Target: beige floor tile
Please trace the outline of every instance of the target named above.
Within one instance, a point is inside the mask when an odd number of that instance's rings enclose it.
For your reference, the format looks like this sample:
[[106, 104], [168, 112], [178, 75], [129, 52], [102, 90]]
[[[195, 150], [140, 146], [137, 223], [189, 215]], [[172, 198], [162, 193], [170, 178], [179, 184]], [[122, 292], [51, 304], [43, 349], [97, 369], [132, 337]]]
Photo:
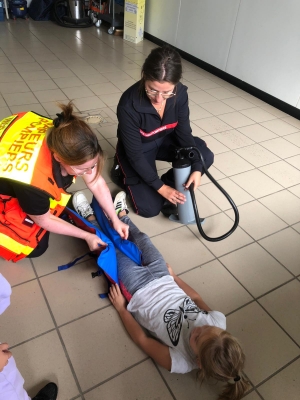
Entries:
[[286, 188], [293, 186], [300, 183], [300, 171], [295, 168], [284, 161], [281, 161], [258, 168], [264, 173]]
[[254, 391], [244, 397], [243, 399], [246, 400], [261, 400], [261, 397]]
[[232, 112], [235, 110], [224, 103], [225, 102], [219, 101], [211, 101], [213, 102], [203, 103], [201, 106], [212, 114], [214, 115], [218, 115]]
[[115, 80], [126, 80], [130, 79], [130, 77], [127, 73], [118, 71], [114, 72], [104, 72], [103, 75], [108, 81], [113, 82]]
[[192, 131], [193, 136], [196, 136], [202, 138], [203, 136], [207, 136], [207, 132], [203, 130], [199, 127], [196, 125], [195, 124], [195, 123], [191, 121], [190, 124]]
[[[245, 245], [250, 243], [254, 240], [238, 227], [232, 234], [225, 239], [220, 241], [214, 242], [206, 241], [200, 234], [197, 225], [189, 225], [189, 228], [213, 254], [217, 257], [225, 254], [244, 246]], [[213, 238], [222, 236], [229, 232], [233, 226], [233, 221], [226, 215], [221, 213], [206, 219], [202, 227], [206, 235]]]
[[[246, 192], [228, 178], [217, 181], [229, 195], [234, 202], [237, 206], [252, 201], [253, 197]], [[231, 205], [227, 199], [217, 187], [212, 183], [200, 187], [200, 191], [223, 211], [231, 208]]]
[[229, 176], [242, 173], [243, 172], [253, 169], [254, 167], [236, 154], [231, 152], [228, 152], [224, 153], [215, 155], [214, 166], [227, 176]]
[[21, 105], [29, 104], [38, 103], [38, 101], [34, 94], [30, 92], [25, 92], [27, 93], [20, 93], [4, 94], [3, 96], [8, 106]]
[[260, 199], [260, 202], [282, 219], [288, 224], [293, 224], [300, 221], [300, 199], [286, 190], [278, 192], [264, 198]]
[[[151, 240], [161, 253], [166, 261], [171, 265], [175, 273], [180, 273], [205, 263], [215, 258], [200, 241], [195, 236], [187, 227], [184, 226], [179, 228], [151, 238]], [[180, 249], [180, 252], [174, 252], [174, 248]]]
[[245, 117], [244, 115], [237, 111], [234, 112], [221, 115], [218, 116], [218, 119], [219, 118], [234, 128], [238, 128], [254, 124], [254, 121], [249, 118]]
[[42, 276], [52, 272], [56, 272], [58, 267], [58, 266], [67, 264], [72, 261], [76, 258], [88, 252], [88, 247], [85, 241], [75, 238], [62, 235], [50, 234], [49, 247], [45, 253], [41, 256], [37, 258], [32, 259], [34, 265], [36, 269], [38, 276]]
[[280, 119], [275, 119], [275, 120], [264, 122], [261, 123], [261, 125], [280, 136], [282, 136], [297, 132], [300, 128], [296, 128], [288, 123]]
[[52, 89], [50, 90], [42, 90], [34, 91], [34, 94], [38, 100], [42, 103], [44, 102], [55, 101], [59, 101], [67, 99], [67, 98], [63, 92], [59, 89]]
[[265, 400], [280, 400], [285, 398], [288, 399], [297, 399], [299, 395], [300, 389], [299, 368], [300, 370], [300, 360], [298, 359], [290, 365], [280, 372], [273, 377], [261, 386], [258, 389], [261, 394]]
[[218, 88], [221, 86], [215, 82], [209, 79], [200, 79], [198, 80], [193, 81], [193, 84], [197, 86], [201, 89], [204, 90], [209, 89]]
[[26, 111], [32, 111], [41, 115], [47, 116], [47, 112], [46, 111], [41, 105], [42, 104], [28, 104], [24, 105], [10, 106], [10, 109], [12, 113], [18, 113]]
[[[104, 139], [105, 140], [99, 140], [99, 143], [101, 147], [105, 153], [106, 157], [109, 158], [114, 157], [115, 153], [115, 151], [114, 147], [110, 144], [108, 140]], [[114, 140], [113, 139], [109, 139], [112, 140]], [[113, 138], [115, 139], [117, 138]]]
[[298, 197], [300, 197], [300, 185], [296, 185], [296, 186], [289, 188], [288, 190], [293, 193]]
[[[218, 180], [220, 179], [224, 179], [226, 176], [212, 165], [209, 169], [210, 174], [212, 175], [214, 179]], [[206, 184], [211, 182], [209, 178], [208, 178], [206, 174], [203, 174], [201, 178], [201, 184], [202, 186]]]
[[267, 176], [260, 171], [255, 169], [235, 176], [232, 176], [231, 179], [232, 180], [247, 192], [255, 198], [259, 198], [270, 194], [283, 189], [282, 186], [275, 182]]
[[126, 71], [127, 75], [128, 75], [132, 78], [137, 81], [141, 79], [141, 70], [140, 68], [136, 68], [129, 71]]
[[10, 71], [11, 72], [1, 72], [0, 70], [0, 81], [1, 83], [5, 83], [24, 82], [22, 78], [18, 73]]
[[0, 118], [1, 120], [5, 118], [10, 115], [11, 115], [11, 112], [9, 108], [7, 107], [0, 107]]
[[238, 131], [234, 129], [231, 130], [215, 134], [212, 136], [216, 139], [232, 150], [235, 149], [242, 147], [248, 146], [254, 143], [252, 140]]
[[62, 336], [76, 374], [83, 391], [106, 380], [139, 362], [143, 360], [147, 357], [133, 342], [128, 335], [116, 311], [111, 306], [107, 308], [64, 326], [60, 330]]
[[[107, 78], [106, 78], [101, 74], [99, 73], [95, 73], [97, 74], [92, 74], [84, 76], [82, 75], [81, 74], [80, 81], [84, 82], [87, 85], [103, 83], [108, 82]], [[76, 77], [76, 79], [80, 79], [78, 78]]]
[[190, 120], [197, 124], [197, 120], [211, 116], [211, 114], [207, 111], [198, 105], [197, 104], [195, 105], [190, 105], [189, 110], [190, 108]]
[[293, 225], [293, 229], [294, 229], [298, 232], [300, 233], [300, 223], [296, 223], [298, 224]]
[[300, 147], [300, 132], [295, 133], [290, 135], [285, 136], [285, 139], [299, 147]]
[[257, 144], [256, 144], [248, 146], [249, 147], [240, 148], [235, 151], [238, 154], [243, 158], [252, 164], [256, 167], [260, 167], [266, 165], [271, 164], [280, 160], [277, 156], [270, 151], [261, 146], [264, 144], [263, 143]]
[[299, 355], [299, 349], [294, 343], [268, 315], [258, 304], [254, 302], [227, 317], [227, 330], [239, 339], [244, 349], [246, 356], [246, 365], [245, 372], [251, 381], [256, 385], [278, 370]]
[[26, 72], [39, 71], [43, 71], [43, 70], [42, 66], [38, 63], [37, 62], [33, 62], [31, 63], [14, 63], [14, 67], [21, 73]]
[[289, 116], [286, 113], [266, 103], [264, 104], [262, 104], [261, 107], [262, 108], [267, 111], [276, 116], [279, 118], [283, 118]]
[[300, 123], [299, 119], [295, 118], [291, 116], [287, 116], [287, 117], [282, 118], [282, 120], [295, 127], [299, 129], [298, 130], [300, 129]]
[[66, 68], [60, 68], [56, 69], [47, 69], [47, 73], [52, 79], [57, 78], [65, 78], [75, 76], [75, 75], [70, 69]]
[[11, 82], [7, 83], [0, 83], [0, 91], [2, 95], [9, 93], [21, 93], [30, 92], [30, 90], [26, 83], [24, 82]]
[[278, 136], [272, 132], [258, 124], [254, 124], [254, 125], [238, 128], [238, 130], [251, 139], [258, 143], [267, 140], [277, 138]]
[[128, 79], [123, 80], [119, 80], [120, 78], [113, 80], [113, 84], [120, 90], [123, 92], [126, 90], [136, 82], [135, 80], [129, 77], [128, 78]]
[[200, 104], [214, 101], [217, 99], [204, 91], [199, 89], [198, 91], [193, 92], [189, 94], [189, 98], [197, 104]]
[[123, 93], [115, 93], [111, 94], [107, 94], [99, 96], [98, 96], [100, 100], [101, 100], [108, 106], [117, 106], [119, 102], [120, 98], [122, 94]]
[[83, 85], [83, 82], [79, 78], [75, 76], [70, 76], [72, 77], [60, 78], [55, 78], [53, 79], [56, 84], [60, 89], [69, 88], [79, 87]]
[[66, 65], [62, 62], [58, 60], [59, 61], [43, 61], [39, 63], [45, 71], [49, 70], [58, 69], [65, 69], [66, 67]]
[[80, 86], [78, 87], [71, 87], [62, 89], [62, 90], [69, 99], [75, 99], [89, 97], [93, 96], [94, 94], [90, 89], [85, 86]]
[[[272, 234], [285, 228], [287, 225], [270, 211], [257, 201], [256, 201], [242, 205], [239, 207], [240, 221], [239, 225], [251, 236], [256, 240], [260, 239], [264, 237]], [[233, 218], [233, 211], [227, 211], [228, 215]]]
[[219, 141], [214, 138], [213, 136], [208, 135], [206, 136], [202, 136], [201, 139], [204, 140], [208, 148], [215, 154], [219, 154], [224, 152], [228, 152], [230, 149], [224, 145]]
[[300, 237], [298, 233], [291, 228], [284, 229], [285, 230], [278, 232], [273, 235], [263, 239], [259, 242], [265, 249], [287, 268], [291, 272], [296, 275], [300, 274], [300, 265], [299, 261], [300, 257], [300, 250], [299, 243]]
[[200, 120], [194, 121], [194, 123], [206, 132], [210, 134], [212, 134], [220, 132], [227, 131], [231, 129], [231, 126], [222, 121], [216, 117], [211, 117], [209, 118], [205, 118]]
[[17, 69], [10, 63], [8, 64], [0, 64], [0, 71], [1, 75], [3, 73], [8, 73], [17, 72]]
[[205, 79], [205, 77], [199, 73], [194, 71], [184, 71], [183, 74], [183, 78], [186, 80], [193, 82], [194, 80]]
[[114, 125], [105, 126], [101, 126], [98, 130], [105, 139], [116, 137], [117, 133], [117, 124], [112, 124]]
[[24, 387], [30, 396], [34, 396], [44, 385], [50, 381], [54, 382], [58, 385], [59, 391], [57, 400], [64, 400], [72, 398], [79, 394], [76, 384], [69, 365], [63, 348], [56, 332], [54, 331], [34, 339], [13, 349], [13, 354], [19, 369], [25, 381]]
[[[91, 273], [97, 271], [98, 269], [96, 260], [88, 257], [70, 269], [51, 274], [41, 278], [41, 283], [57, 324], [60, 325], [83, 316], [106, 306], [110, 303], [108, 299], [100, 299], [98, 295], [108, 291], [106, 279], [102, 276], [98, 278], [92, 279]], [[63, 294], [63, 308], [62, 305], [62, 298], [57, 293]]]
[[6, 107], [6, 103], [1, 95], [0, 96], [0, 107]]
[[111, 83], [109, 82], [107, 83], [103, 83], [99, 84], [89, 85], [89, 88], [97, 95], [104, 95], [108, 94], [117, 93], [121, 91], [115, 86]]
[[253, 103], [250, 102], [241, 97], [233, 97], [231, 98], [223, 99], [222, 101], [229, 106], [238, 111], [254, 107]]
[[112, 397], [112, 392], [115, 399], [129, 400], [136, 399], [150, 400], [157, 399], [171, 400], [173, 398], [164, 382], [153, 364], [151, 360], [147, 360], [142, 363], [127, 371], [119, 375], [115, 378], [107, 382], [84, 395], [86, 400], [91, 400], [108, 399]]
[[37, 280], [32, 280], [34, 281], [27, 282], [13, 288], [11, 298], [11, 305], [1, 317], [1, 336], [7, 340], [11, 346], [16, 345], [52, 329], [55, 327], [53, 322]]
[[17, 285], [30, 280], [35, 279], [35, 275], [29, 259], [25, 259], [21, 260], [17, 263], [12, 263], [8, 261], [1, 259], [0, 264], [0, 273], [7, 279], [11, 286]]
[[93, 110], [94, 109], [103, 108], [107, 106], [96, 96], [90, 96], [92, 97], [78, 98], [74, 99], [74, 103], [76, 107], [79, 111]]
[[207, 88], [206, 92], [218, 99], [221, 100], [230, 98], [235, 97], [238, 95], [225, 88], [220, 87], [222, 88], [208, 89]]
[[250, 118], [254, 121], [259, 123], [271, 120], [278, 118], [272, 114], [269, 113], [263, 109], [258, 107], [256, 108], [251, 108], [244, 110], [239, 111], [246, 116]]
[[198, 292], [211, 309], [219, 311], [225, 314], [227, 314], [249, 302], [254, 299], [252, 297], [221, 264], [218, 260], [214, 260], [200, 267], [194, 269], [179, 276], [185, 281], [185, 282]]
[[286, 284], [272, 292], [263, 297], [259, 299], [259, 303], [263, 306], [280, 325], [299, 345], [300, 343], [300, 283], [298, 280], [294, 280]]
[[180, 374], [170, 373], [162, 368], [160, 368], [162, 374], [165, 380], [169, 386], [176, 399], [177, 400], [187, 400], [185, 399], [194, 400], [204, 399], [207, 400], [216, 400], [221, 391], [222, 386], [220, 384], [216, 384], [216, 382], [204, 382], [201, 386], [197, 376], [197, 369], [187, 374]]
[[201, 216], [201, 218], [205, 218], [218, 213], [220, 212], [220, 209], [207, 197], [199, 190], [195, 190], [195, 197], [199, 213]]
[[187, 86], [188, 90], [188, 94], [189, 94], [193, 92], [197, 92], [199, 91], [199, 87], [194, 84], [194, 82], [192, 83], [186, 80], [182, 79], [181, 82], [183, 84], [186, 86]]
[[300, 152], [300, 147], [296, 146], [293, 144], [287, 141], [283, 138], [278, 138], [270, 140], [261, 143], [261, 147], [262, 146], [269, 150], [273, 153], [282, 158], [285, 158], [294, 156], [299, 154]]
[[257, 297], [293, 278], [293, 276], [262, 248], [256, 243], [249, 244], [250, 245], [235, 251], [220, 258], [220, 260], [226, 267], [251, 294], [255, 297]]
[[[171, 231], [182, 226], [177, 223], [171, 221], [167, 218], [161, 213], [150, 220], [142, 217], [134, 213], [130, 213], [130, 217], [133, 222], [141, 231], [146, 232], [148, 236], [152, 238], [154, 236], [160, 235], [166, 232]], [[129, 201], [128, 196], [126, 201]], [[161, 174], [161, 169], [160, 172]]]
[[56, 89], [58, 88], [56, 84], [48, 77], [48, 79], [38, 80], [32, 80], [27, 82], [28, 85], [32, 91], [46, 90], [51, 89]]

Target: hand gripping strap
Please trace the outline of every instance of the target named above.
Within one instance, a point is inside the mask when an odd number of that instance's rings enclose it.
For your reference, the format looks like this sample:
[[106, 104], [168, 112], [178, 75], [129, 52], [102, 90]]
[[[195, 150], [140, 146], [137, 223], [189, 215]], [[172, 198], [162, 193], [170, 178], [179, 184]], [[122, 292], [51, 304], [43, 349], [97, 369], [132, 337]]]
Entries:
[[112, 228], [109, 222], [102, 209], [99, 205], [96, 199], [93, 197], [92, 203], [92, 207], [94, 211], [97, 220], [102, 229], [105, 234], [111, 241], [114, 245], [117, 248], [138, 265], [142, 265], [142, 257], [141, 252], [137, 246], [131, 241], [122, 239], [118, 233]]

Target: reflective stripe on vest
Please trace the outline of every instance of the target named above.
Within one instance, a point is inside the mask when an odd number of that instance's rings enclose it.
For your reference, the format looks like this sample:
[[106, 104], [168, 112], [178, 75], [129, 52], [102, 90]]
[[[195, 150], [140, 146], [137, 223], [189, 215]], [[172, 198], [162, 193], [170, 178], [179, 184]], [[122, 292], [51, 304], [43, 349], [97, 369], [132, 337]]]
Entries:
[[15, 240], [5, 235], [0, 232], [0, 242], [3, 247], [11, 250], [13, 253], [18, 254], [24, 254], [24, 256], [26, 256], [30, 254], [34, 249], [33, 247], [23, 245]]

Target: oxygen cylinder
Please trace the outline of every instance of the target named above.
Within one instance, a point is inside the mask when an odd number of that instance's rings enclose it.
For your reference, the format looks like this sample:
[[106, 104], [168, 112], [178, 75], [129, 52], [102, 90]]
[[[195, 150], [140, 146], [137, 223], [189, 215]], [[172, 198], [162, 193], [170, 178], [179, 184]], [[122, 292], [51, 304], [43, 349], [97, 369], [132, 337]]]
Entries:
[[183, 224], [191, 224], [195, 223], [195, 217], [194, 210], [191, 197], [190, 192], [184, 188], [183, 184], [187, 182], [189, 177], [191, 173], [191, 161], [186, 158], [179, 158], [174, 160], [172, 164], [175, 182], [175, 186], [178, 191], [182, 193], [186, 196], [186, 200], [184, 204], [179, 204], [179, 202], [177, 206], [178, 210], [178, 217], [179, 221]]

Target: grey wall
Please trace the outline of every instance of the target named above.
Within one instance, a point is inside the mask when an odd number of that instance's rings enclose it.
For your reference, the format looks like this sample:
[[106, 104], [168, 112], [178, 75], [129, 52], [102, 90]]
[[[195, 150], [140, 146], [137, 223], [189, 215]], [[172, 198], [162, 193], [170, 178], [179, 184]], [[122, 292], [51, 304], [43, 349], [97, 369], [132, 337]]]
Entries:
[[150, 34], [266, 92], [294, 106], [300, 107], [300, 0], [146, 0], [145, 31]]

